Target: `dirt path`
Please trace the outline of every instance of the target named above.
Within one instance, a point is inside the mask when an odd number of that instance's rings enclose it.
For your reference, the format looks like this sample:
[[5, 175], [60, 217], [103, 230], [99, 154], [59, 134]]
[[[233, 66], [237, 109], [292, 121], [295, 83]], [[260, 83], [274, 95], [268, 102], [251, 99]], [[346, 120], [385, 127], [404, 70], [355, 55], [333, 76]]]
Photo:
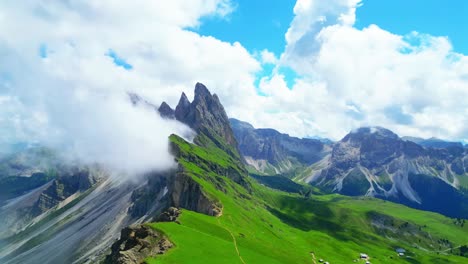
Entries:
[[[243, 264], [246, 264], [242, 257], [241, 258], [240, 252], [237, 245], [237, 241], [233, 233], [227, 228], [222, 225], [220, 221], [220, 220], [219, 216], [217, 219], [218, 223], [221, 227], [227, 231], [228, 231], [231, 236], [232, 237], [235, 249], [240, 260]], [[232, 219], [231, 220], [232, 222]]]
[[462, 244], [464, 245], [460, 245], [458, 246], [453, 248], [449, 248], [441, 251], [433, 251], [436, 252], [443, 253], [445, 252], [449, 252], [451, 250], [458, 249], [464, 246], [465, 245], [467, 244]]
[[417, 249], [419, 249], [422, 250], [426, 252], [439, 253], [446, 253], [450, 251], [451, 250], [458, 249], [464, 246], [465, 245], [467, 245], [468, 243], [464, 244], [463, 244], [456, 247], [444, 249], [445, 250], [431, 250], [424, 248], [421, 247]]
[[314, 252], [310, 252], [310, 253], [312, 257], [312, 262], [315, 264], [317, 264], [316, 259]]

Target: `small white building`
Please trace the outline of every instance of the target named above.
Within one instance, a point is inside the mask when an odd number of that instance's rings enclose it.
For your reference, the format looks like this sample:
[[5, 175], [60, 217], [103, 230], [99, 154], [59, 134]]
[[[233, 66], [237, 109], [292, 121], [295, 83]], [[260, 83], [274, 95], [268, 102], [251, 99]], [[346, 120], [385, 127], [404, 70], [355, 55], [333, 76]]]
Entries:
[[406, 250], [402, 248], [397, 248], [394, 250], [398, 253], [406, 253]]

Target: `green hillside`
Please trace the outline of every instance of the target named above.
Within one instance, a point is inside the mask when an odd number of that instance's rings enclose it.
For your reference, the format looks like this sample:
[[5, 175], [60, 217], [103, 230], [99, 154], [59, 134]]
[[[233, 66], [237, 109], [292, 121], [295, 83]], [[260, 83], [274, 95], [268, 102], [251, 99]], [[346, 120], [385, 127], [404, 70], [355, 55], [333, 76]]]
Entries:
[[[178, 222], [152, 223], [150, 226], [166, 234], [176, 246], [165, 254], [148, 259], [146, 263], [319, 263], [320, 259], [333, 263], [351, 263], [359, 257], [359, 253], [369, 254], [371, 263], [468, 263], [468, 258], [457, 256], [460, 251], [459, 247], [468, 243], [468, 228], [462, 222], [433, 213], [415, 210], [401, 205], [370, 198], [354, 198], [337, 195], [314, 195], [310, 197], [273, 190], [258, 183], [251, 178], [245, 177], [247, 184], [239, 185], [226, 176], [215, 173], [212, 169], [220, 167], [240, 172], [244, 171], [236, 161], [213, 144], [206, 144], [202, 147], [191, 144], [176, 136], [171, 136], [171, 141], [179, 151], [178, 161], [189, 176], [202, 186], [206, 195], [223, 206], [222, 216], [214, 217], [184, 210]], [[405, 257], [398, 257], [394, 248], [404, 248], [407, 252]]]

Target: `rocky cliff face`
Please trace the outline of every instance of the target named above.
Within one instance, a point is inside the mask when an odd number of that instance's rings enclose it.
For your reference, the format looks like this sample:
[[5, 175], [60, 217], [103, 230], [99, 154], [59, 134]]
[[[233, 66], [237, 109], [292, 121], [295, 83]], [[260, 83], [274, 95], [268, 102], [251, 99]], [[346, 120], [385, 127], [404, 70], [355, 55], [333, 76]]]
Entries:
[[284, 134], [272, 129], [256, 129], [248, 123], [234, 119], [229, 119], [236, 138], [239, 143], [239, 147], [240, 151], [248, 165], [263, 173], [276, 174], [286, 173], [299, 166], [308, 166], [324, 158], [331, 150], [331, 146], [315, 139], [301, 139]]
[[37, 216], [56, 206], [71, 196], [79, 193], [83, 193], [105, 178], [104, 174], [96, 169], [73, 168], [68, 171], [61, 173], [57, 178], [53, 180], [49, 187], [40, 194], [39, 198], [32, 209], [33, 216]]
[[173, 206], [190, 210], [205, 214], [212, 216], [219, 216], [222, 212], [222, 205], [214, 201], [207, 196], [203, 191], [201, 186], [193, 179], [182, 172], [180, 172], [175, 176], [173, 184], [171, 187], [171, 201]]
[[[468, 210], [461, 205], [466, 201], [466, 187], [465, 183], [468, 178], [468, 171], [465, 165], [468, 160], [468, 153], [462, 147], [443, 149], [425, 148], [413, 142], [400, 139], [397, 135], [386, 129], [378, 127], [362, 128], [350, 133], [333, 146], [332, 156], [320, 162], [321, 166], [316, 166], [306, 181], [314, 185], [318, 185], [327, 190], [348, 195], [363, 195], [379, 197], [406, 204], [417, 208], [434, 211], [453, 216], [468, 216]], [[446, 190], [442, 193], [436, 190]], [[439, 204], [433, 201], [442, 202]]]

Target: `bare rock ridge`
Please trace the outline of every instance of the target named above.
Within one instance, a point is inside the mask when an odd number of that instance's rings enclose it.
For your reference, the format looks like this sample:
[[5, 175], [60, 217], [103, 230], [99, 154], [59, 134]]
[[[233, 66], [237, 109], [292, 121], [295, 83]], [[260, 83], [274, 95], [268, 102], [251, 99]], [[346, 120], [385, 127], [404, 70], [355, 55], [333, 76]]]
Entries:
[[401, 203], [420, 209], [438, 212], [453, 217], [468, 217], [468, 210], [465, 205], [468, 200], [467, 192], [468, 186], [462, 184], [468, 176], [468, 151], [462, 147], [457, 145], [446, 148], [426, 148], [411, 141], [404, 140], [389, 130], [379, 127], [364, 127], [351, 132], [333, 146], [332, 156], [322, 163], [327, 165], [321, 167], [316, 166], [306, 181], [314, 185], [320, 186], [326, 190], [347, 195], [364, 195], [382, 198]]
[[239, 144], [239, 148], [247, 163], [249, 165], [261, 172], [269, 172], [275, 174], [279, 174], [291, 172], [297, 167], [310, 165], [320, 160], [330, 153], [331, 149], [330, 145], [324, 143], [317, 139], [301, 138], [292, 137], [286, 134], [283, 134], [273, 129], [255, 129], [251, 124], [232, 118], [230, 120], [235, 136]]

